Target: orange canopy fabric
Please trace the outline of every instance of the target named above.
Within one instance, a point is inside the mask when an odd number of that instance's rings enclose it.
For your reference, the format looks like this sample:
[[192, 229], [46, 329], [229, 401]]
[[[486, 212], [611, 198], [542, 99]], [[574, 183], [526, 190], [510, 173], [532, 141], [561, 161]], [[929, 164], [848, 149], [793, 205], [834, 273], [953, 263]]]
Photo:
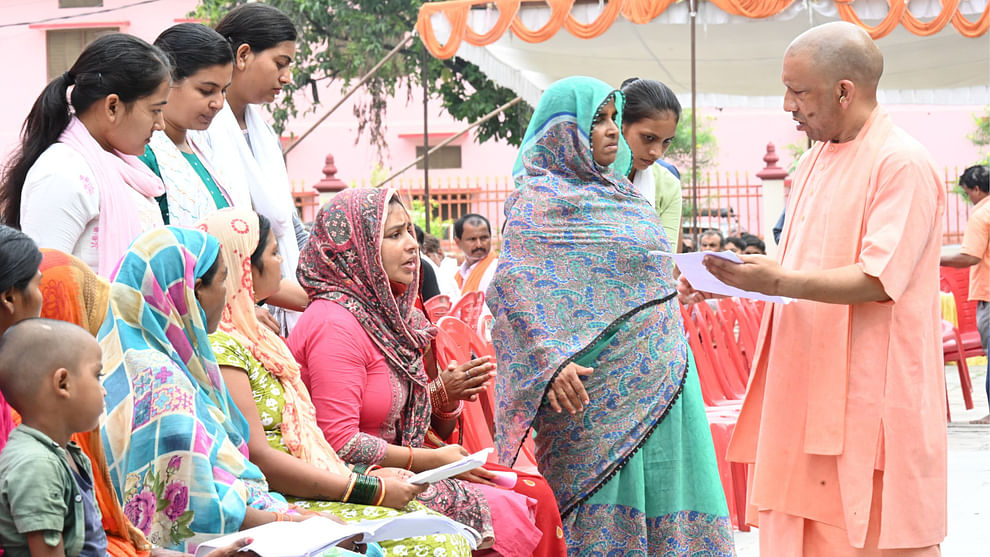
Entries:
[[[543, 26], [535, 30], [526, 27], [517, 15], [523, 0], [450, 0], [423, 4], [420, 9], [416, 29], [429, 51], [437, 58], [446, 59], [455, 55], [462, 41], [475, 46], [484, 46], [494, 43], [508, 30], [524, 41], [534, 43], [546, 41], [555, 35], [562, 27], [576, 37], [586, 39], [598, 37], [608, 29], [620, 14], [633, 23], [647, 23], [665, 11], [676, 0], [609, 0], [596, 20], [587, 24], [580, 22], [570, 14], [576, 0], [544, 0], [551, 10], [550, 18]], [[949, 22], [964, 37], [974, 38], [985, 34], [990, 26], [990, 1], [976, 21], [970, 21], [959, 12], [959, 0], [942, 0], [940, 14], [928, 23], [913, 17], [905, 0], [888, 0], [889, 10], [887, 16], [876, 26], [868, 26], [856, 14], [853, 0], [833, 0], [842, 19], [862, 26], [875, 40], [888, 35], [899, 25], [919, 36], [927, 36], [940, 32]], [[792, 4], [793, 0], [710, 0], [712, 4], [728, 14], [757, 19], [769, 17], [782, 11]], [[499, 18], [490, 30], [482, 34], [475, 32], [468, 24], [468, 14], [472, 8], [493, 5], [499, 10]], [[449, 38], [444, 45], [437, 40], [431, 21], [432, 16], [442, 12], [452, 28]]]

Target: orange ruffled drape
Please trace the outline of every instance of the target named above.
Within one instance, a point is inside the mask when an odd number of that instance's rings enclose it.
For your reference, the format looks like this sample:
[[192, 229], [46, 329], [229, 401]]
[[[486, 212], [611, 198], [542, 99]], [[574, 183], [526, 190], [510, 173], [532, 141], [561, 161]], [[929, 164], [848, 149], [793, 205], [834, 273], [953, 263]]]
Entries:
[[[454, 56], [462, 41], [475, 46], [483, 46], [494, 43], [508, 30], [523, 41], [537, 43], [551, 39], [562, 27], [580, 39], [590, 39], [602, 35], [620, 15], [637, 24], [647, 23], [658, 16], [676, 0], [609, 0], [596, 20], [588, 24], [581, 23], [570, 14], [575, 0], [544, 0], [552, 12], [546, 24], [535, 30], [526, 27], [517, 16], [522, 0], [451, 0], [443, 2], [426, 3], [421, 6], [416, 27], [417, 31], [431, 53], [437, 58], [446, 59]], [[958, 10], [959, 0], [942, 0], [942, 8], [938, 16], [926, 23], [913, 16], [904, 0], [888, 0], [889, 10], [887, 15], [877, 26], [869, 26], [859, 18], [854, 9], [854, 0], [834, 0], [840, 17], [863, 28], [875, 39], [888, 35], [899, 25], [918, 36], [927, 36], [937, 33], [950, 23], [963, 37], [974, 38], [984, 35], [990, 27], [990, 2], [976, 21], [967, 20]], [[792, 4], [793, 0], [709, 0], [726, 13], [751, 18], [764, 18], [777, 14]], [[498, 10], [498, 19], [490, 30], [482, 34], [475, 32], [468, 24], [470, 9], [492, 6]], [[451, 33], [446, 43], [440, 44], [433, 29], [431, 17], [442, 13], [450, 23]]]

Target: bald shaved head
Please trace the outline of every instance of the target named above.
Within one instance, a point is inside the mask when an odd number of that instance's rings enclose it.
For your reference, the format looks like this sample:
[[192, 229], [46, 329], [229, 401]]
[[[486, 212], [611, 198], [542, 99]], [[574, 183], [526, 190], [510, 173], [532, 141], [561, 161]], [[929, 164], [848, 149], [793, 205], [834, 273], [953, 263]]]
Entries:
[[99, 351], [99, 346], [95, 338], [86, 330], [74, 324], [62, 321], [38, 318], [30, 318], [13, 325], [0, 338], [0, 389], [10, 405], [23, 415], [30, 411], [46, 380], [50, 379], [55, 370], [62, 368], [75, 372], [87, 351]]
[[864, 93], [874, 96], [883, 70], [883, 56], [876, 44], [865, 30], [854, 24], [842, 21], [829, 23], [814, 27], [803, 33], [793, 40], [784, 56], [807, 56], [826, 79], [833, 83], [842, 80], [852, 81]]

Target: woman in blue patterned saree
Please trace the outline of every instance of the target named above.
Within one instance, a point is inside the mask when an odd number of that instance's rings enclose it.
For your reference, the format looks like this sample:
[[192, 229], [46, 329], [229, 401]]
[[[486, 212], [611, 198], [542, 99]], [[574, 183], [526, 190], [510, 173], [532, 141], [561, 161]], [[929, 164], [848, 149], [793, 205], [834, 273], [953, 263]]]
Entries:
[[498, 268], [486, 298], [495, 318], [493, 332], [499, 371], [496, 386], [496, 443], [502, 464], [512, 464], [526, 436], [535, 431], [537, 464], [557, 496], [570, 554], [700, 555], [734, 555], [732, 532], [694, 364], [689, 354], [675, 295], [672, 259], [657, 252], [673, 251], [654, 210], [625, 177], [631, 167], [630, 151], [621, 135], [622, 93], [592, 78], [574, 77], [556, 82], [545, 91], [530, 122], [514, 171], [517, 189], [505, 203], [506, 220]]

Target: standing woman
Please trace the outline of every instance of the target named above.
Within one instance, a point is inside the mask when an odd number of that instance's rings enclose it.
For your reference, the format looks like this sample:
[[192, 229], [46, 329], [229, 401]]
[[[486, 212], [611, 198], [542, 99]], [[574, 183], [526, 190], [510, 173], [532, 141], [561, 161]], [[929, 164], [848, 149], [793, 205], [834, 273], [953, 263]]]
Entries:
[[629, 150], [619, 131], [623, 94], [595, 78], [573, 77], [556, 82], [545, 91], [530, 122], [515, 168], [516, 191], [506, 200], [503, 251], [487, 299], [494, 316], [492, 335], [500, 370], [496, 378], [496, 444], [502, 464], [511, 465], [530, 430], [534, 429], [538, 465], [557, 497], [570, 555], [612, 553], [645, 555], [734, 555], [732, 532], [696, 373], [689, 357], [671, 274], [674, 262], [650, 252], [671, 250], [656, 212], [626, 178], [630, 168]]
[[659, 81], [631, 78], [623, 82], [621, 90], [626, 98], [622, 116], [622, 133], [632, 153], [633, 165], [628, 177], [635, 187], [655, 208], [660, 218], [669, 242], [676, 247], [680, 245], [682, 199], [680, 179], [673, 166], [661, 160], [675, 136], [681, 113], [681, 106], [676, 96], [669, 87]]
[[[41, 276], [39, 266], [42, 260], [42, 255], [33, 240], [22, 232], [4, 225], [0, 225], [0, 336], [15, 323], [30, 317], [38, 317], [41, 311], [42, 299], [39, 287]], [[11, 409], [0, 392], [0, 451], [4, 447], [9, 434], [15, 426], [11, 413]]]
[[[79, 257], [102, 276], [108, 277], [131, 241], [143, 231], [163, 225], [156, 198], [164, 192], [163, 184], [135, 156], [142, 154], [154, 131], [163, 129], [162, 114], [169, 92], [170, 64], [161, 50], [131, 35], [110, 33], [89, 44], [69, 70], [50, 82], [35, 102], [25, 122], [20, 145], [5, 171], [0, 188], [0, 207], [4, 223], [24, 231], [43, 247], [56, 249]], [[67, 101], [68, 87], [73, 89]]]
[[270, 220], [282, 257], [282, 276], [286, 279], [278, 294], [268, 302], [287, 309], [303, 310], [308, 302], [304, 291], [294, 282], [300, 249], [307, 235], [298, 221], [279, 138], [267, 121], [259, 105], [272, 102], [284, 86], [291, 81], [291, 65], [295, 56], [297, 32], [291, 20], [276, 8], [260, 3], [238, 5], [216, 25], [216, 31], [230, 43], [234, 53], [232, 82], [227, 91], [225, 105], [203, 136], [202, 146], [212, 165], [231, 171], [230, 184], [232, 197], [249, 196], [255, 210]]
[[191, 227], [200, 219], [233, 204], [250, 208], [251, 204], [250, 196], [246, 195], [239, 199], [231, 199], [220, 176], [220, 169], [212, 166], [202, 153], [189, 130], [206, 130], [224, 104], [224, 94], [231, 81], [233, 56], [229, 43], [211, 28], [197, 23], [181, 23], [166, 30], [157, 37], [154, 44], [167, 54], [173, 63], [171, 92], [164, 113], [164, 130], [155, 132], [140, 159], [165, 182], [165, 195], [159, 198], [163, 220], [168, 224]]

